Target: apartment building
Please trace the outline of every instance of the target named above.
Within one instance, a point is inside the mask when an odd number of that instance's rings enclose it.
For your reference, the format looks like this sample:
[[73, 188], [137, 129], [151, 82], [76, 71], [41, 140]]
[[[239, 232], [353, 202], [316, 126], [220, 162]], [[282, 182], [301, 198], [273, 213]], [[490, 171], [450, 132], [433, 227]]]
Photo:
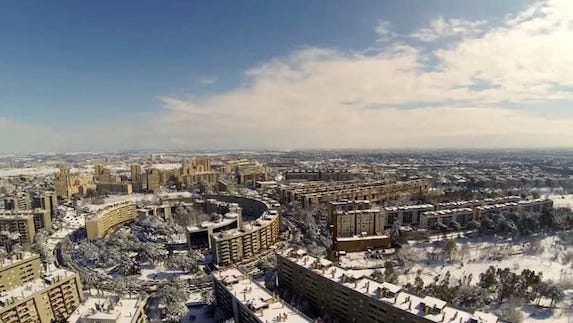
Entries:
[[515, 203], [524, 199], [519, 196], [508, 196], [506, 197], [492, 198], [488, 198], [480, 200], [470, 200], [468, 201], [464, 200], [458, 201], [437, 203], [435, 206], [436, 210], [450, 209], [465, 208], [475, 208], [481, 206], [500, 204], [511, 203]]
[[288, 288], [293, 292], [304, 297], [316, 311], [323, 315], [328, 314], [342, 322], [381, 323], [390, 322], [406, 322], [411, 323], [436, 322], [477, 323], [493, 323], [498, 322], [498, 318], [494, 315], [477, 311], [473, 313], [462, 311], [449, 306], [444, 301], [431, 297], [425, 297], [404, 292], [400, 286], [385, 282], [381, 283], [362, 275], [357, 275], [354, 271], [346, 270], [337, 266], [325, 259], [320, 259], [307, 255], [305, 251], [289, 249], [277, 255], [278, 275], [278, 283], [280, 288]]
[[391, 227], [395, 225], [419, 226], [421, 222], [421, 217], [422, 213], [429, 211], [434, 211], [434, 206], [430, 204], [423, 204], [419, 205], [414, 205], [391, 207], [386, 207], [382, 209], [386, 223], [384, 223], [384, 227]]
[[440, 225], [451, 226], [456, 229], [456, 223], [460, 225], [461, 228], [467, 227], [474, 219], [474, 210], [470, 208], [459, 208], [457, 209], [448, 209], [436, 211], [430, 211], [422, 213], [420, 227], [428, 229], [436, 229]]
[[214, 295], [217, 301], [217, 305], [229, 318], [233, 318], [234, 322], [247, 323], [259, 323], [282, 322], [294, 323], [313, 322], [313, 321], [281, 299], [272, 294], [257, 282], [248, 278], [235, 268], [231, 268], [214, 272], [213, 276]]
[[372, 203], [383, 203], [388, 201], [395, 200], [406, 194], [414, 194], [428, 190], [430, 184], [425, 180], [421, 179], [404, 182], [398, 182], [389, 184], [385, 181], [368, 182], [364, 181], [340, 182], [326, 183], [322, 182], [316, 183], [300, 183], [283, 186], [279, 188], [279, 194], [281, 203], [299, 202], [304, 209], [308, 209], [327, 204], [331, 201], [346, 200], [368, 200]]
[[337, 170], [329, 169], [311, 170], [299, 169], [297, 170], [286, 171], [284, 174], [285, 180], [294, 180], [317, 181], [347, 181], [351, 180], [356, 177], [356, 173], [352, 173], [347, 170]]
[[66, 321], [72, 323], [145, 323], [147, 320], [144, 310], [145, 305], [147, 301], [147, 297], [122, 297], [111, 295], [106, 297], [100, 296], [90, 296], [84, 301], [80, 305]]
[[241, 164], [236, 166], [235, 173], [235, 177], [238, 185], [244, 185], [254, 187], [256, 184], [256, 182], [263, 181], [268, 181], [268, 171], [264, 166], [256, 164], [251, 164], [241, 165]]
[[8, 197], [4, 199], [4, 208], [7, 210], [27, 210], [31, 208], [31, 201], [30, 196], [28, 193], [24, 192], [19, 192], [12, 196]]
[[96, 187], [93, 176], [87, 175], [79, 176], [70, 174], [70, 168], [66, 166], [61, 166], [59, 172], [56, 176], [55, 183], [55, 192], [58, 197], [67, 199], [75, 195], [85, 196], [89, 193], [94, 191]]
[[209, 244], [212, 252], [215, 258], [216, 263], [222, 266], [227, 266], [242, 261], [271, 248], [276, 243], [279, 241], [280, 217], [277, 209], [271, 209], [266, 212], [258, 219], [249, 223], [243, 223], [239, 228], [215, 233], [209, 236]]
[[542, 212], [553, 207], [553, 200], [549, 199], [536, 199], [534, 200], [521, 200], [517, 202], [506, 203], [500, 204], [486, 205], [480, 206], [475, 208], [474, 214], [474, 218], [479, 221], [487, 214], [493, 214], [503, 212], [516, 212], [520, 213], [529, 212]]
[[[147, 169], [145, 177], [146, 186], [147, 190], [156, 192], [169, 183], [170, 181], [175, 182], [187, 187], [192, 187], [203, 182], [211, 185], [215, 185], [221, 177], [221, 173], [211, 170], [211, 164], [210, 160], [202, 158], [187, 160], [183, 161], [180, 168], [167, 170], [154, 168]], [[132, 179], [134, 176], [133, 171], [132, 173]]]
[[371, 208], [362, 210], [336, 211], [333, 215], [334, 219], [333, 242], [334, 250], [352, 252], [364, 251], [370, 248], [387, 248], [391, 247], [391, 240], [388, 236], [384, 234], [384, 228], [385, 218], [383, 213], [381, 213], [379, 208]]
[[[9, 323], [40, 322], [40, 323], [61, 322], [66, 320], [80, 304], [83, 297], [82, 292], [81, 280], [78, 274], [73, 272], [62, 269], [54, 269], [45, 272], [38, 278], [31, 280], [25, 279], [22, 284], [13, 288], [0, 292], [0, 322]], [[37, 275], [33, 264], [37, 261], [33, 259], [33, 263], [28, 264], [33, 275]]]
[[47, 210], [49, 213], [51, 219], [55, 216], [56, 207], [58, 206], [58, 200], [55, 192], [51, 191], [46, 191], [42, 192], [38, 192], [32, 195], [31, 204], [31, 209], [40, 209]]
[[133, 188], [133, 184], [130, 182], [117, 182], [113, 183], [97, 183], [96, 186], [96, 191], [100, 194], [124, 194], [128, 195], [133, 193], [134, 192]]
[[91, 208], [92, 213], [86, 217], [86, 226], [87, 236], [89, 240], [95, 240], [103, 237], [109, 230], [114, 228], [117, 226], [133, 221], [137, 218], [137, 212], [135, 203], [131, 201], [123, 201], [120, 202], [102, 205], [95, 205]]
[[39, 255], [26, 252], [22, 252], [9, 255], [6, 257], [0, 260], [0, 294], [17, 287], [35, 280], [41, 277], [42, 270], [42, 266]]
[[0, 235], [0, 246], [7, 247], [11, 244], [18, 243], [22, 245], [27, 244], [33, 244], [36, 233], [39, 229], [46, 229], [48, 230], [52, 228], [51, 216], [49, 211], [41, 209], [36, 209], [34, 210], [4, 210], [0, 211], [0, 231], [14, 233], [14, 237], [17, 237], [17, 241], [4, 235]]

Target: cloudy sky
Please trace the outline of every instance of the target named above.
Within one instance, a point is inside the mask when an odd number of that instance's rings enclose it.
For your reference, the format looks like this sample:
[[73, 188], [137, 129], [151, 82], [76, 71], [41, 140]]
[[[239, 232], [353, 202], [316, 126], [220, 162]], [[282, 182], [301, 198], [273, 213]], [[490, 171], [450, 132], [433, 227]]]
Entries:
[[455, 1], [331, 1], [146, 1], [30, 1], [6, 0], [0, 6], [0, 153], [79, 151], [113, 151], [127, 149], [205, 149], [406, 148], [474, 148], [573, 147], [573, 0], [515, 1], [511, 0]]

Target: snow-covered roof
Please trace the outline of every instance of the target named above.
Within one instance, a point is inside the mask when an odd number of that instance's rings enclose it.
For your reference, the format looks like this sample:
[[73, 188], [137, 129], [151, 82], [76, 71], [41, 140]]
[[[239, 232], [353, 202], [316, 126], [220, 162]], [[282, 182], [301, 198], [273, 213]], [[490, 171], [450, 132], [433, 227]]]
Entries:
[[[300, 252], [294, 249], [287, 249], [279, 255], [298, 265], [314, 272], [327, 279], [343, 285], [348, 288], [368, 296], [415, 315], [421, 316], [430, 321], [439, 322], [448, 322], [453, 321], [463, 323], [473, 323], [482, 321], [472, 321], [472, 318], [479, 316], [486, 318], [485, 313], [480, 312], [470, 313], [447, 306], [445, 301], [431, 297], [421, 297], [402, 291], [400, 286], [386, 282], [380, 283], [367, 276], [363, 276], [359, 277], [354, 271], [341, 268], [334, 264], [327, 265], [318, 258]], [[497, 317], [492, 314], [487, 314], [487, 321], [483, 321], [485, 323], [493, 323], [497, 322]], [[426, 311], [427, 307], [431, 308], [431, 311]], [[346, 280], [351, 277], [350, 281]]]
[[289, 322], [300, 323], [313, 321], [302, 314], [285, 302], [280, 299], [274, 297], [270, 292], [254, 281], [247, 278], [241, 272], [235, 268], [232, 268], [216, 272], [212, 275], [218, 280], [221, 281], [228, 291], [254, 315], [262, 322], [275, 322], [277, 317], [286, 318], [283, 322]]

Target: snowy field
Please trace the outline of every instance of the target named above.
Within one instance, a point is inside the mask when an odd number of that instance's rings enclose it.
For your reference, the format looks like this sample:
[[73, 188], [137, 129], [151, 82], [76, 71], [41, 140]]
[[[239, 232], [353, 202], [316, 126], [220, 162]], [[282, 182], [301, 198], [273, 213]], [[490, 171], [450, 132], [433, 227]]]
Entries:
[[174, 271], [166, 269], [162, 264], [159, 264], [154, 267], [150, 267], [152, 266], [142, 268], [141, 273], [139, 277], [140, 280], [149, 281], [155, 281], [168, 280], [172, 277], [184, 275], [186, 273], [182, 271]]
[[548, 197], [554, 201], [554, 207], [558, 208], [559, 207], [566, 207], [573, 208], [573, 194], [569, 194], [565, 195], [551, 195]]
[[0, 177], [5, 177], [22, 176], [20, 175], [29, 176], [43, 176], [58, 173], [59, 169], [55, 167], [32, 167], [28, 168], [6, 168], [0, 169]]
[[[517, 273], [526, 268], [543, 274], [543, 279], [570, 285], [573, 280], [573, 262], [569, 262], [564, 259], [566, 254], [573, 251], [573, 245], [564, 244], [556, 234], [552, 236], [541, 236], [518, 242], [471, 239], [458, 239], [458, 250], [452, 263], [439, 260], [428, 260], [428, 255], [434, 252], [440, 252], [443, 247], [432, 247], [436, 244], [419, 244], [413, 243], [402, 251], [404, 256], [412, 261], [403, 268], [408, 272], [399, 276], [399, 283], [403, 285], [414, 280], [418, 273], [426, 285], [432, 282], [433, 278], [439, 275], [443, 276], [449, 271], [453, 283], [465, 276], [472, 275], [471, 285], [478, 284], [480, 274], [485, 272], [491, 266], [502, 268], [509, 268]], [[547, 312], [540, 314], [537, 309], [530, 307], [524, 313], [524, 322], [569, 322], [567, 315], [558, 308], [553, 315], [548, 316]], [[565, 290], [567, 297], [559, 306], [563, 307], [572, 303], [573, 290]]]

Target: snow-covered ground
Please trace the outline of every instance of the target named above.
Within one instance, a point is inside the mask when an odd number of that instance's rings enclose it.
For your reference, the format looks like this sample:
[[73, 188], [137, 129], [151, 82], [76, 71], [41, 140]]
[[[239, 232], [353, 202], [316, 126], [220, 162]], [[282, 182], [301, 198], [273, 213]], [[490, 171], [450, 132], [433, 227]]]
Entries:
[[554, 201], [554, 207], [566, 207], [573, 208], [573, 194], [567, 194], [565, 195], [551, 195], [548, 197]]
[[[420, 244], [413, 243], [402, 251], [406, 257], [413, 260], [414, 265], [407, 266], [407, 273], [398, 275], [399, 283], [403, 285], [409, 282], [413, 282], [418, 272], [425, 284], [429, 284], [438, 275], [442, 276], [449, 271], [453, 282], [471, 274], [473, 278], [470, 284], [477, 284], [479, 280], [479, 275], [487, 270], [491, 266], [502, 268], [509, 268], [516, 272], [520, 272], [524, 269], [528, 269], [542, 273], [544, 280], [565, 283], [573, 282], [573, 263], [564, 261], [565, 254], [573, 251], [573, 246], [569, 246], [562, 243], [557, 235], [550, 236], [540, 236], [519, 242], [470, 239], [458, 239], [458, 249], [454, 261], [450, 262], [428, 260], [427, 256], [433, 252], [439, 252], [444, 249], [428, 243]], [[535, 311], [529, 308], [530, 313], [524, 311], [524, 322], [568, 322], [567, 316], [558, 309], [548, 317], [547, 314], [535, 317]], [[571, 305], [571, 297], [567, 297], [559, 306]], [[540, 242], [534, 242], [539, 246], [536, 253], [531, 247], [531, 242], [536, 240]], [[572, 294], [573, 290], [568, 290], [565, 294]]]
[[182, 271], [176, 271], [168, 270], [161, 264], [154, 267], [147, 267], [142, 269], [139, 279], [147, 281], [154, 281], [167, 280], [172, 277], [176, 276], [180, 276], [186, 273]]
[[41, 176], [53, 174], [57, 173], [60, 170], [56, 167], [52, 167], [44, 166], [46, 167], [41, 167], [19, 168], [6, 168], [0, 169], [0, 177], [10, 177], [23, 175], [26, 176]]

